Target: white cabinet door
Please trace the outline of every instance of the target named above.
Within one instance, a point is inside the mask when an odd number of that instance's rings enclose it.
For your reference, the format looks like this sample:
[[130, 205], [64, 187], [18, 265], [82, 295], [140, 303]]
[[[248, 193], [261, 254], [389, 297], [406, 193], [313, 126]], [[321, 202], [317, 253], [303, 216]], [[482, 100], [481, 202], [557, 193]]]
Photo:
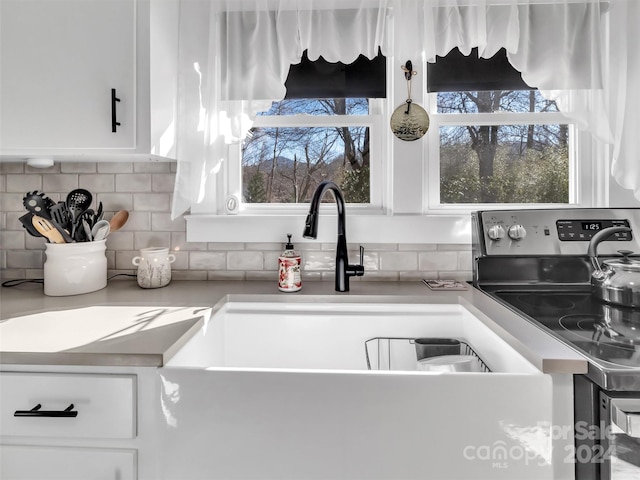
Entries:
[[[135, 149], [136, 143], [136, 0], [1, 0], [0, 6], [0, 148], [5, 154], [37, 151], [41, 148], [44, 153], [56, 153], [56, 150], [119, 149]], [[112, 89], [116, 89], [116, 95], [121, 102], [115, 102], [117, 131], [112, 132]]]
[[99, 480], [133, 480], [137, 479], [136, 456], [135, 450], [56, 447], [22, 446], [0, 446], [0, 455], [2, 459], [0, 466], [0, 477], [4, 480]]

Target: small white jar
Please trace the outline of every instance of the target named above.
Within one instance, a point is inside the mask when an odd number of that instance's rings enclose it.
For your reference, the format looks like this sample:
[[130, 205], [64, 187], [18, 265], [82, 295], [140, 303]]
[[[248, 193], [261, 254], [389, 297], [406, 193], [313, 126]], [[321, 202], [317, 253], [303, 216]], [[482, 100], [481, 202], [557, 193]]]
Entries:
[[44, 265], [44, 294], [50, 296], [63, 296], [83, 294], [99, 290], [107, 286], [107, 261], [105, 253], [106, 249], [106, 240], [90, 242], [62, 243], [61, 244], [49, 243], [45, 244], [45, 251], [46, 259]]

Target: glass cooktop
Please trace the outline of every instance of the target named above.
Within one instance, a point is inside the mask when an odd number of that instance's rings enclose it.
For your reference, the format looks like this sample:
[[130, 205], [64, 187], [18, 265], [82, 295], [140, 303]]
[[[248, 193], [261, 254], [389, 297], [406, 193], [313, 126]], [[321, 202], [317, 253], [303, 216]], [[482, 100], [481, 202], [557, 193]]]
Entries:
[[531, 318], [554, 334], [595, 359], [621, 366], [640, 368], [640, 311], [606, 304], [594, 298], [589, 291], [510, 291], [493, 291], [495, 296]]

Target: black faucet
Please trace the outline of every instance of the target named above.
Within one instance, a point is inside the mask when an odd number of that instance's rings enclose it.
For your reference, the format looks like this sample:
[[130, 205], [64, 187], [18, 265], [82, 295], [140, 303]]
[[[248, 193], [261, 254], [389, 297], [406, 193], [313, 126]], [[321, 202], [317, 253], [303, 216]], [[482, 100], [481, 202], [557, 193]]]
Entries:
[[312, 198], [309, 212], [306, 219], [303, 237], [313, 239], [317, 238], [319, 207], [321, 199], [326, 191], [329, 190], [333, 193], [336, 203], [338, 215], [338, 219], [335, 276], [335, 290], [339, 292], [345, 292], [349, 291], [349, 277], [354, 276], [363, 276], [365, 271], [363, 263], [364, 252], [364, 248], [360, 246], [360, 265], [349, 265], [345, 227], [346, 221], [344, 198], [337, 184], [330, 181], [323, 181], [317, 188], [314, 193]]

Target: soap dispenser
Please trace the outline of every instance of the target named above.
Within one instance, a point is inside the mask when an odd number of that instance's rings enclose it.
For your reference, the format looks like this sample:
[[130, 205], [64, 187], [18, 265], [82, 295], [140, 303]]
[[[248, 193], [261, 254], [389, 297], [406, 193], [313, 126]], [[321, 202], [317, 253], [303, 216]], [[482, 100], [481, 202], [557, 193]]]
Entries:
[[278, 259], [278, 287], [280, 291], [287, 292], [293, 292], [301, 290], [301, 256], [294, 250], [294, 246], [291, 242], [292, 234], [287, 234], [288, 240], [285, 246], [285, 250]]

